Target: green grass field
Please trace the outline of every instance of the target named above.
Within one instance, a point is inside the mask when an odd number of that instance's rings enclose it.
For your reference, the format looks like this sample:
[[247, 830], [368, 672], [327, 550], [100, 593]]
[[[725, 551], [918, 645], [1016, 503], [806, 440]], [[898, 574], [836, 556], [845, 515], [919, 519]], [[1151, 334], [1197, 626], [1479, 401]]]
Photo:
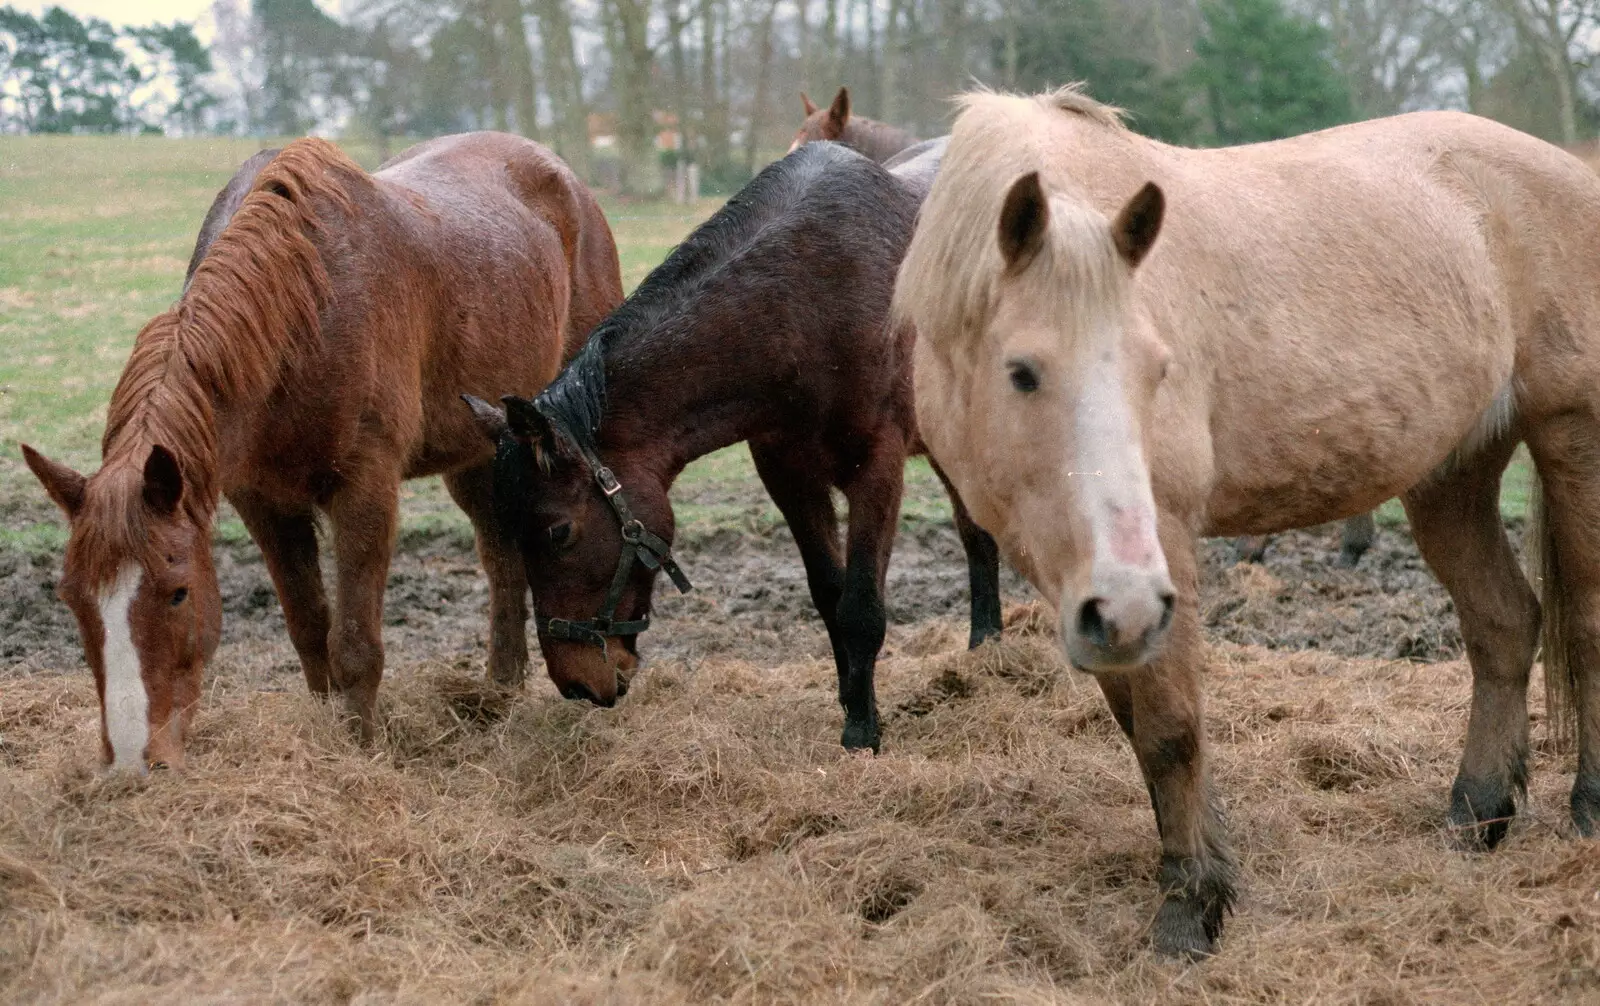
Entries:
[[[33, 548], [60, 548], [66, 528], [22, 463], [17, 443], [24, 440], [86, 472], [95, 469], [106, 404], [138, 329], [177, 297], [196, 231], [213, 196], [241, 161], [265, 144], [243, 139], [171, 140], [156, 138], [0, 137], [0, 348], [0, 544]], [[779, 518], [769, 503], [752, 504], [753, 471], [743, 446], [722, 451], [691, 466], [679, 482], [680, 524], [688, 534], [737, 521], [769, 525]], [[694, 207], [604, 201], [621, 253], [625, 284], [630, 289], [718, 204], [710, 199]], [[437, 479], [407, 484], [403, 501], [407, 534], [469, 534], [465, 518], [452, 506]], [[905, 520], [944, 519], [950, 510], [934, 475], [920, 459], [908, 467]], [[1508, 514], [1522, 512], [1528, 485], [1527, 463], [1519, 461], [1508, 478], [1504, 503]], [[224, 538], [242, 537], [243, 527], [225, 514], [218, 528]], [[359, 146], [346, 148], [359, 162], [375, 167], [377, 151]], [[1404, 522], [1397, 503], [1390, 502], [1379, 515], [1387, 524]]]
[[[19, 440], [88, 472], [96, 467], [106, 405], [139, 328], [176, 299], [197, 229], [214, 195], [241, 162], [265, 143], [228, 139], [185, 140], [59, 137], [0, 137], [0, 385], [0, 544], [59, 549], [66, 528], [20, 460]], [[695, 207], [607, 201], [605, 208], [619, 244], [625, 284], [634, 287], [719, 202], [707, 199]], [[407, 484], [403, 498], [407, 533], [470, 533], [436, 478]], [[743, 447], [708, 457], [684, 474], [683, 489], [700, 498], [717, 496], [717, 487], [747, 487], [755, 477]], [[914, 467], [909, 514], [937, 517], [942, 511], [936, 481], [925, 464]], [[749, 506], [689, 503], [682, 514], [686, 527], [752, 518]], [[347, 147], [361, 164], [372, 168], [379, 161], [375, 149]], [[225, 515], [218, 530], [225, 539], [243, 536], [242, 526]], [[777, 521], [776, 511], [768, 505], [758, 520]]]

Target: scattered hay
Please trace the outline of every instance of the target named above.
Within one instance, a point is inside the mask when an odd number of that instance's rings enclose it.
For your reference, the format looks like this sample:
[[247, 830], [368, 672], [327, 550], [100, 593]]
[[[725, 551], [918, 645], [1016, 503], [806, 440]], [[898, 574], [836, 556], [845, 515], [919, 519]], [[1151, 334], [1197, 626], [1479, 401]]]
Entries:
[[559, 701], [542, 680], [511, 696], [436, 660], [397, 668], [383, 690], [383, 741], [362, 750], [326, 707], [301, 691], [252, 691], [249, 677], [224, 660], [198, 719], [189, 771], [142, 781], [93, 770], [94, 692], [79, 675], [7, 680], [0, 696], [0, 726], [10, 761], [0, 777], [0, 999], [18, 1003], [181, 1001], [243, 1002], [778, 1003], [1268, 1001], [1452, 1002], [1470, 993], [1504, 1001], [1592, 1001], [1600, 992], [1600, 848], [1566, 837], [1564, 766], [1536, 745], [1528, 812], [1493, 856], [1451, 852], [1443, 814], [1465, 718], [1468, 675], [1461, 664], [1424, 667], [1214, 645], [1208, 687], [1215, 773], [1241, 857], [1244, 896], [1216, 959], [1194, 968], [1156, 961], [1145, 950], [1159, 853], [1143, 780], [1093, 681], [1064, 667], [1038, 609], [1021, 607], [1006, 638], [968, 653], [959, 624], [939, 629], [944, 649], [916, 656], [903, 647], [879, 665], [886, 748], [876, 759], [840, 752], [831, 662], [811, 658], [773, 668], [719, 659], [649, 668], [616, 710]]

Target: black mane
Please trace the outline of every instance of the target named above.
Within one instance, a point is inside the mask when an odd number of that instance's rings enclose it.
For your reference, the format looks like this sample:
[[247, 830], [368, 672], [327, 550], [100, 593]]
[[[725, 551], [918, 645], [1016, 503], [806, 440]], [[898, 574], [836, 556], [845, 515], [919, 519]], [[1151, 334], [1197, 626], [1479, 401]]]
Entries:
[[851, 161], [869, 162], [862, 155], [836, 143], [822, 142], [807, 144], [767, 167], [675, 248], [663, 263], [654, 269], [627, 299], [594, 329], [583, 348], [535, 399], [535, 407], [563, 433], [576, 441], [579, 447], [595, 452], [606, 401], [606, 359], [632, 333], [649, 332], [693, 297], [722, 266], [752, 243], [768, 224], [794, 204], [828, 167]]

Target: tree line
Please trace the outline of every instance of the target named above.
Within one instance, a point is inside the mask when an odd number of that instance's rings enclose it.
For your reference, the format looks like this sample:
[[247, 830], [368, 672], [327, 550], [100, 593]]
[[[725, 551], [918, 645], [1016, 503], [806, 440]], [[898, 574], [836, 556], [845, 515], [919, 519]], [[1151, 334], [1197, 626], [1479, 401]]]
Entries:
[[202, 47], [189, 24], [123, 29], [53, 9], [40, 18], [0, 7], [0, 129], [8, 131], [222, 131], [284, 136], [324, 129], [391, 142], [476, 128], [508, 129], [541, 139], [589, 177], [643, 193], [659, 188], [664, 165], [691, 158], [714, 187], [731, 188], [785, 146], [799, 119], [802, 88], [824, 105], [840, 84], [851, 88], [855, 112], [901, 125], [925, 137], [942, 133], [951, 113], [947, 97], [975, 82], [1027, 91], [1085, 79], [1093, 96], [1128, 109], [1135, 128], [1168, 141], [1203, 145], [1266, 140], [1355, 119], [1427, 107], [1463, 107], [1570, 146], [1600, 130], [1600, 68], [1589, 48], [1600, 33], [1600, 0], [359, 0], [338, 19], [313, 0], [215, 0], [213, 44]]

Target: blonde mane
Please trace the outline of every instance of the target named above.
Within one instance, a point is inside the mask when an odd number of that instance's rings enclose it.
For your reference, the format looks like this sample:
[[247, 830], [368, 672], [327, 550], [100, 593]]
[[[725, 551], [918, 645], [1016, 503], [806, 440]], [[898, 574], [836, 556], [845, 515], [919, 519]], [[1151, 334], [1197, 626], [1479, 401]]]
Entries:
[[349, 187], [368, 178], [359, 166], [327, 141], [307, 138], [288, 144], [257, 176], [246, 199], [207, 252], [182, 300], [143, 327], [111, 399], [102, 444], [103, 465], [86, 500], [85, 533], [99, 539], [86, 553], [108, 557], [142, 553], [146, 537], [143, 531], [143, 467], [152, 447], [160, 444], [176, 457], [184, 482], [183, 506], [192, 520], [208, 525], [219, 495], [215, 407], [259, 401], [272, 391], [285, 366], [320, 342], [319, 313], [329, 298], [329, 277], [309, 234], [319, 228], [317, 201], [325, 199], [348, 214], [352, 206]]
[[1105, 217], [1094, 208], [1058, 164], [1059, 148], [1050, 140], [1063, 112], [1085, 118], [1092, 126], [1127, 133], [1120, 110], [1094, 101], [1075, 83], [1046, 94], [1021, 96], [978, 89], [957, 98], [960, 109], [936, 181], [920, 212], [917, 227], [898, 275], [893, 302], [895, 319], [914, 324], [919, 337], [949, 348], [958, 345], [983, 327], [990, 313], [994, 289], [1006, 269], [996, 236], [1003, 202], [1013, 182], [1036, 170], [1050, 202], [1050, 231], [1035, 260], [1015, 280], [1028, 284], [1043, 309], [1080, 316], [1097, 313], [1125, 297], [1126, 277], [1120, 268]]

